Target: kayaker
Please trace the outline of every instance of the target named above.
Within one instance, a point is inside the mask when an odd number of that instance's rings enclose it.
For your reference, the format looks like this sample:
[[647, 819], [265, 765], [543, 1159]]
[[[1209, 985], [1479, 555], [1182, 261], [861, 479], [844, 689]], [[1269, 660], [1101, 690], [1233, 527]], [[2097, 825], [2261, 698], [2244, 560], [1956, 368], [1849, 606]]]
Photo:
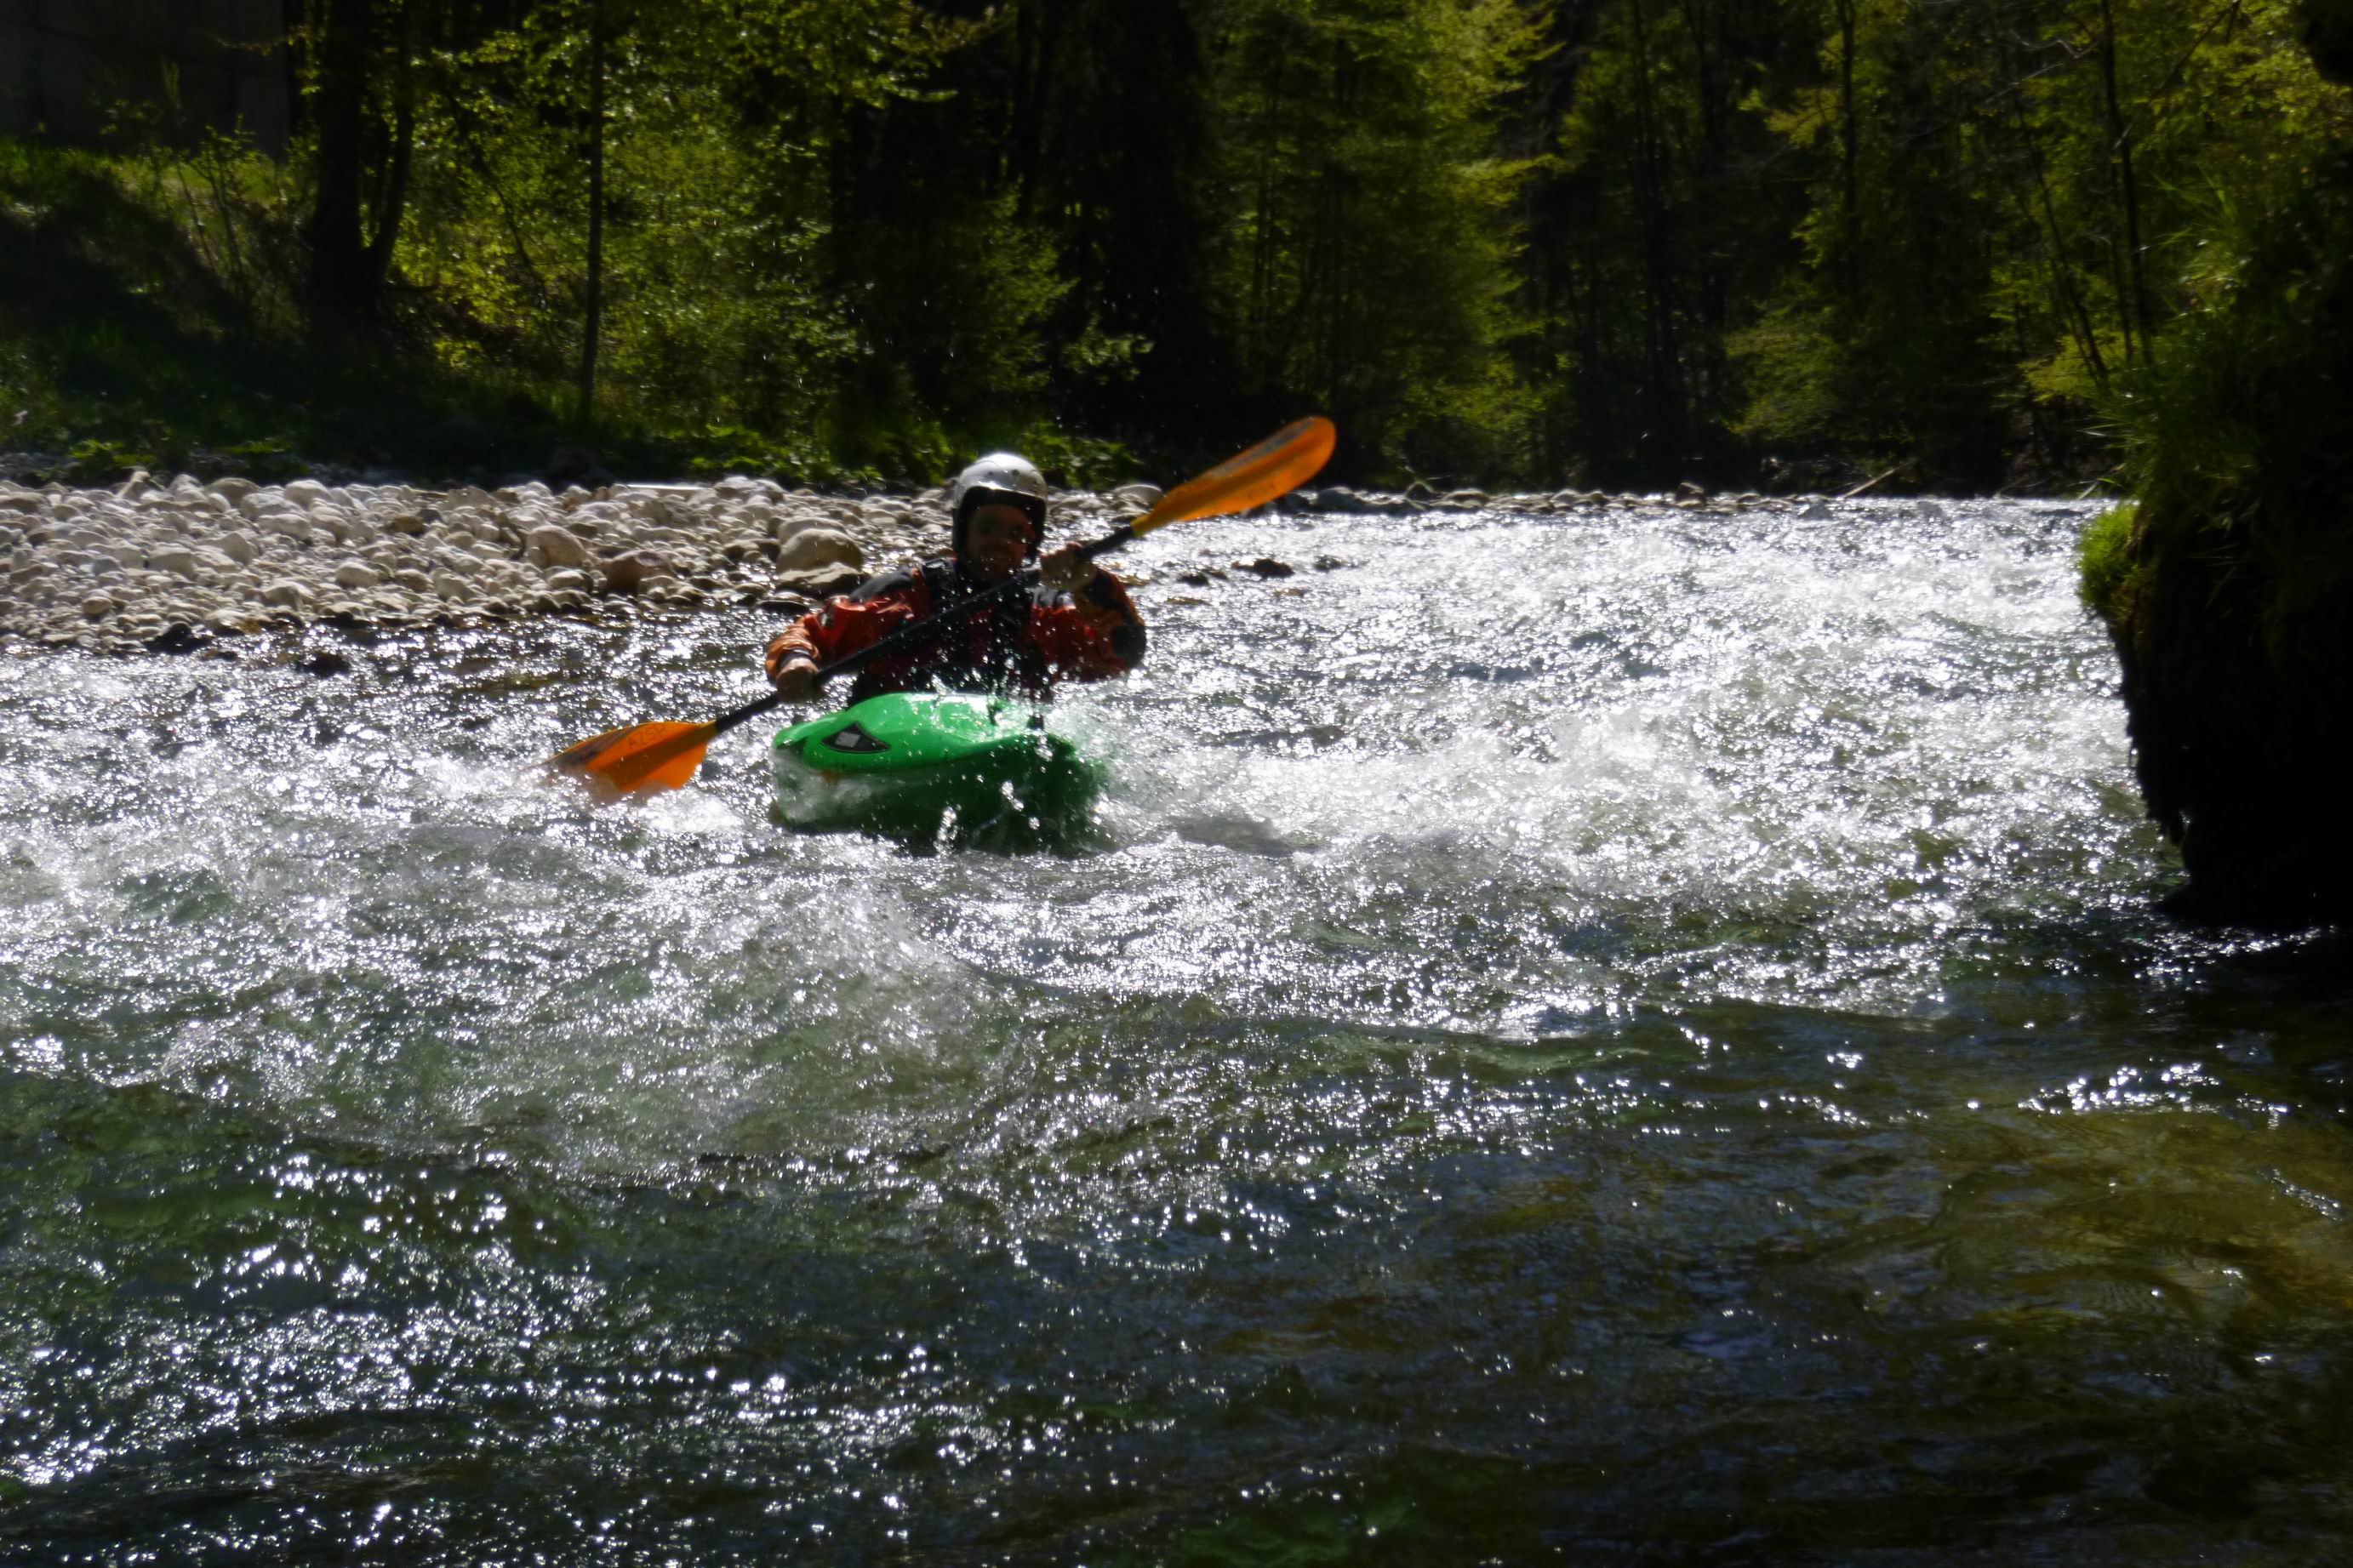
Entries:
[[1147, 640], [1144, 623], [1120, 580], [1079, 556], [1076, 543], [1040, 555], [1050, 495], [1042, 474], [1024, 458], [999, 452], [966, 468], [950, 488], [953, 555], [883, 574], [801, 618], [769, 643], [764, 662], [770, 682], [799, 701], [816, 696], [818, 668], [1008, 579], [1035, 559], [1040, 582], [1028, 593], [1014, 591], [944, 626], [937, 636], [907, 653], [877, 659], [860, 669], [849, 700], [909, 689], [1008, 690], [1042, 699], [1060, 679], [1099, 680], [1124, 674], [1141, 664]]

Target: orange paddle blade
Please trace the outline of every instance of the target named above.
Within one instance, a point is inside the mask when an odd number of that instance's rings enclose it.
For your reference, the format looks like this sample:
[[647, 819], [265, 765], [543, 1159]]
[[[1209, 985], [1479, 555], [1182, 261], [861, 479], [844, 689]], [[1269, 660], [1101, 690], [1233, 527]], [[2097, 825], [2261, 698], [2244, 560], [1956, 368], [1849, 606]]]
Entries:
[[1337, 436], [1331, 420], [1313, 416], [1285, 427], [1262, 442], [1175, 489], [1130, 525], [1137, 537], [1170, 522], [1246, 510], [1284, 495], [1314, 476], [1330, 458]]
[[645, 789], [676, 789], [691, 782], [717, 731], [713, 724], [676, 721], [653, 721], [599, 734], [550, 758], [549, 766], [582, 773], [623, 793]]

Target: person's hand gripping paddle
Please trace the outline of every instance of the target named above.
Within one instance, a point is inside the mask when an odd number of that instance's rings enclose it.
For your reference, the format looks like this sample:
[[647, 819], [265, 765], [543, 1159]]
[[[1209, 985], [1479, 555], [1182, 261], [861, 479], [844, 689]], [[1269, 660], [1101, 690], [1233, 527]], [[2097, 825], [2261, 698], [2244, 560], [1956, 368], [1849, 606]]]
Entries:
[[[1331, 421], [1316, 416], [1298, 422], [1169, 492], [1143, 515], [1080, 548], [1082, 559], [1092, 559], [1169, 523], [1246, 511], [1288, 493], [1319, 472], [1334, 449], [1336, 435]], [[582, 742], [549, 759], [548, 766], [584, 776], [618, 792], [681, 787], [693, 777], [711, 742], [729, 730], [792, 700], [789, 694], [777, 690], [705, 722], [655, 721], [608, 731]], [[818, 682], [928, 639], [943, 623], [972, 612], [1008, 593], [1030, 589], [1035, 574], [1024, 573], [959, 602], [952, 609], [902, 629], [817, 671]]]

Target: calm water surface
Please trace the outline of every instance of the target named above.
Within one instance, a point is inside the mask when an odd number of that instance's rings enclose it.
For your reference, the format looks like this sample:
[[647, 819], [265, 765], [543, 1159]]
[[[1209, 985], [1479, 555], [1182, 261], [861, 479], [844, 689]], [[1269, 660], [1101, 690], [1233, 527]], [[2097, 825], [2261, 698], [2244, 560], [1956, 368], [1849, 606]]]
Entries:
[[[941, 853], [774, 825], [759, 736], [723, 740], [697, 788], [649, 805], [596, 805], [528, 774], [534, 758], [617, 722], [711, 714], [756, 691], [752, 615], [344, 644], [349, 673], [317, 677], [282, 662], [0, 660], [0, 1562], [80, 1563], [2304, 1563], [2342, 1561], [2353, 1536], [2353, 1150], [2342, 1116], [2349, 1021], [2342, 939], [2182, 931], [2151, 909], [2178, 874], [2133, 801], [2111, 657], [2072, 598], [2075, 508], [1891, 501], [1799, 514], [1270, 520], [1183, 525], [1130, 552], [1157, 639], [1149, 673], [1059, 706], [1111, 773], [1092, 829], [1049, 851]], [[1271, 554], [1296, 576], [1181, 579]]]

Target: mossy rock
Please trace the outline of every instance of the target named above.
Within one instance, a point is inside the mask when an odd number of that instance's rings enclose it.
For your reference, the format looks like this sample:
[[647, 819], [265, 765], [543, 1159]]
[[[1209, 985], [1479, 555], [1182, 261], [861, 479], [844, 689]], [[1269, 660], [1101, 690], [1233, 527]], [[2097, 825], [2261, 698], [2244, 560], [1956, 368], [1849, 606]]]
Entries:
[[2107, 621], [2122, 663], [2137, 772], [2149, 809], [2181, 851], [2191, 881], [2178, 903], [2187, 912], [2280, 926], [2353, 917], [2353, 836], [2346, 823], [2345, 735], [2353, 721], [2353, 162], [2316, 170], [2295, 202], [2213, 242], [2225, 258], [2126, 404], [2123, 419], [2134, 450], [2139, 504], [2102, 518], [2086, 535], [2082, 557], [2084, 597]]

